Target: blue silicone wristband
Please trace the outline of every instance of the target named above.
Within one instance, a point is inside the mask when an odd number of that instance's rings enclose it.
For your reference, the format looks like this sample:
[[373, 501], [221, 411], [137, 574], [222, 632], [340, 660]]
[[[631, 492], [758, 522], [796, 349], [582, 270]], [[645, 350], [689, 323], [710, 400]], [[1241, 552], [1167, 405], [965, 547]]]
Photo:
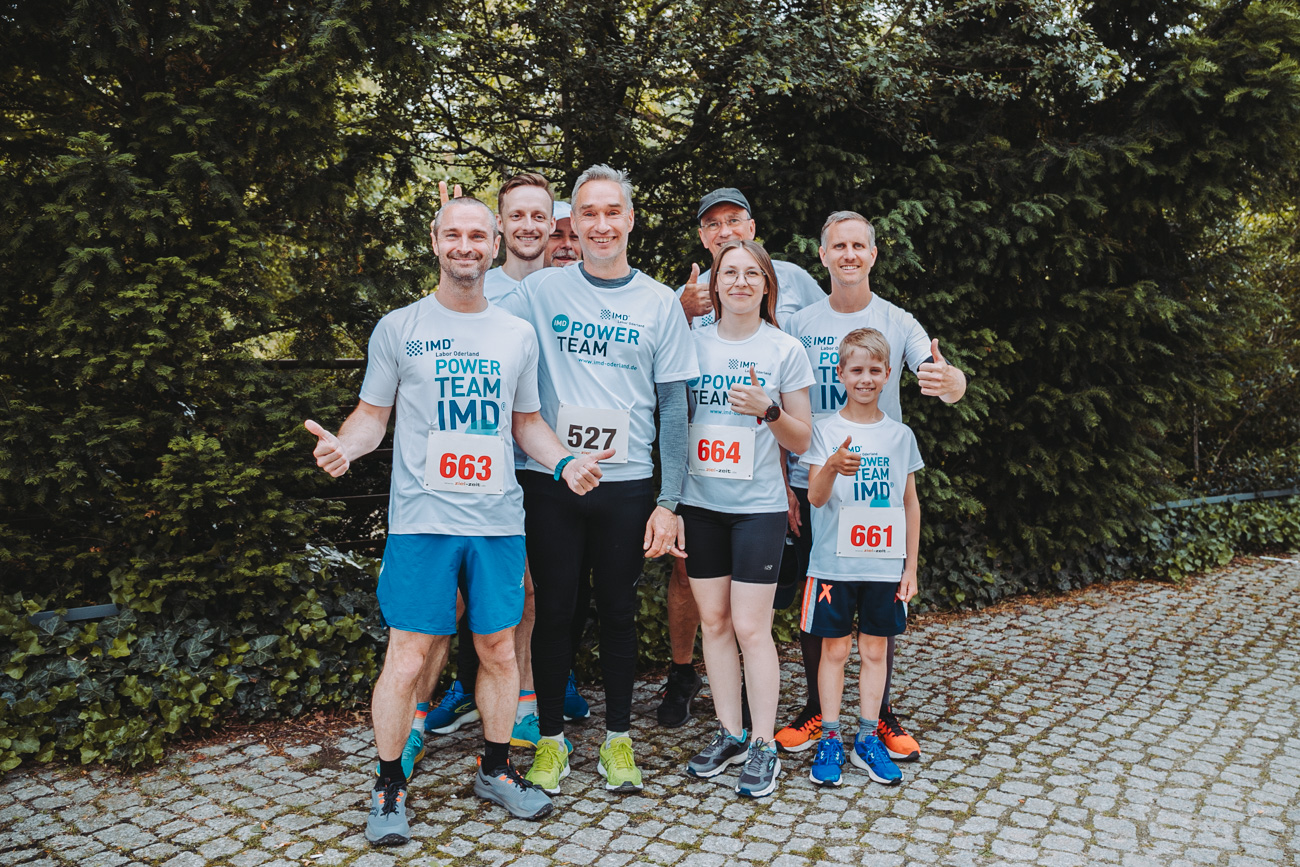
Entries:
[[556, 465], [553, 471], [553, 479], [558, 482], [561, 478], [564, 467], [570, 462], [574, 460], [574, 456], [570, 455], [561, 459]]

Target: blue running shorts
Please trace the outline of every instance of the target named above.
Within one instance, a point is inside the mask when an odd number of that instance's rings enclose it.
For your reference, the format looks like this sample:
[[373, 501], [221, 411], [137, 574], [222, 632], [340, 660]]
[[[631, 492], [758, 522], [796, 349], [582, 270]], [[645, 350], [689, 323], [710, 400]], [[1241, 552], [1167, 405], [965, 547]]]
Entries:
[[456, 593], [461, 589], [471, 632], [485, 636], [520, 624], [524, 602], [525, 536], [457, 536], [438, 534], [390, 534], [387, 539], [377, 591], [381, 612], [388, 627], [410, 632], [435, 635], [450, 635], [456, 633]]

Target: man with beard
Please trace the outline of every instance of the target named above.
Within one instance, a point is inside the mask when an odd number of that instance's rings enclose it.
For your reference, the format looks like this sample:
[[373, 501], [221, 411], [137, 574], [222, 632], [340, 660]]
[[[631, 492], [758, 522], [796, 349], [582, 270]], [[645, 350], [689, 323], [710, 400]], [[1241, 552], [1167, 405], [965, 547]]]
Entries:
[[406, 809], [408, 777], [401, 758], [419, 695], [427, 695], [447, 658], [450, 635], [456, 631], [457, 588], [463, 588], [466, 613], [480, 657], [479, 704], [483, 718], [484, 740], [474, 791], [520, 818], [539, 819], [554, 809], [548, 797], [518, 776], [509, 760], [509, 737], [518, 681], [513, 634], [523, 612], [524, 537], [522, 495], [513, 470], [512, 438], [559, 484], [561, 477], [575, 497], [595, 488], [602, 472], [595, 462], [613, 454], [610, 449], [573, 459], [541, 418], [537, 379], [538, 345], [534, 328], [485, 300], [482, 282], [500, 242], [492, 212], [476, 199], [457, 198], [442, 208], [433, 222], [432, 239], [441, 269], [438, 291], [383, 317], [372, 333], [359, 403], [335, 436], [311, 419], [303, 424], [318, 440], [314, 453], [318, 465], [335, 478], [382, 442], [393, 407], [397, 406], [389, 510], [389, 532], [376, 594], [390, 635], [383, 668], [372, 697], [372, 715], [379, 761], [365, 836], [374, 845], [402, 845], [411, 839]]

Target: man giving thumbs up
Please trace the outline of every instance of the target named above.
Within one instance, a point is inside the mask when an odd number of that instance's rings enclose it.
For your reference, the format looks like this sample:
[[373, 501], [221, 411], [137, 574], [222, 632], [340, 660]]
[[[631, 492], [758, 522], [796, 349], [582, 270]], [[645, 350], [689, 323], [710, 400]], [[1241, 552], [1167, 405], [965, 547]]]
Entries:
[[474, 792], [521, 818], [539, 819], [553, 811], [549, 796], [524, 782], [509, 761], [508, 750], [518, 689], [513, 633], [524, 609], [524, 522], [522, 494], [514, 474], [512, 439], [575, 494], [583, 494], [600, 484], [600, 461], [613, 455], [610, 449], [574, 459], [540, 416], [537, 380], [538, 342], [532, 326], [485, 301], [482, 282], [500, 243], [495, 215], [478, 200], [461, 197], [446, 202], [432, 224], [432, 241], [441, 269], [438, 291], [383, 317], [371, 335], [367, 369], [358, 404], [335, 436], [312, 419], [303, 424], [317, 439], [313, 453], [319, 466], [335, 478], [380, 444], [396, 406], [388, 536], [376, 595], [390, 632], [383, 670], [372, 695], [372, 713], [379, 761], [365, 836], [374, 845], [402, 845], [411, 838], [406, 809], [408, 779], [423, 752], [422, 725], [412, 726], [418, 696], [427, 698], [447, 656], [450, 635], [456, 632], [457, 585], [464, 586], [466, 612], [481, 661], [477, 699], [483, 722], [484, 741]]

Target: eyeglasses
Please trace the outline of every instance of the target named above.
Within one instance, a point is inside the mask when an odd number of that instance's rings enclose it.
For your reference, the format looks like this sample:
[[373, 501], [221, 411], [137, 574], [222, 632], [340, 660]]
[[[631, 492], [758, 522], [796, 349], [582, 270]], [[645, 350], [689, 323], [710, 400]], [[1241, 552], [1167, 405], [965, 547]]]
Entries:
[[764, 283], [766, 278], [762, 271], [756, 269], [752, 269], [742, 272], [733, 268], [728, 268], [719, 272], [719, 283], [726, 285], [732, 285], [742, 281], [748, 285], [758, 285]]
[[747, 219], [732, 217], [725, 220], [712, 220], [701, 223], [701, 227], [708, 232], [716, 232], [724, 226], [734, 231], [747, 221]]

